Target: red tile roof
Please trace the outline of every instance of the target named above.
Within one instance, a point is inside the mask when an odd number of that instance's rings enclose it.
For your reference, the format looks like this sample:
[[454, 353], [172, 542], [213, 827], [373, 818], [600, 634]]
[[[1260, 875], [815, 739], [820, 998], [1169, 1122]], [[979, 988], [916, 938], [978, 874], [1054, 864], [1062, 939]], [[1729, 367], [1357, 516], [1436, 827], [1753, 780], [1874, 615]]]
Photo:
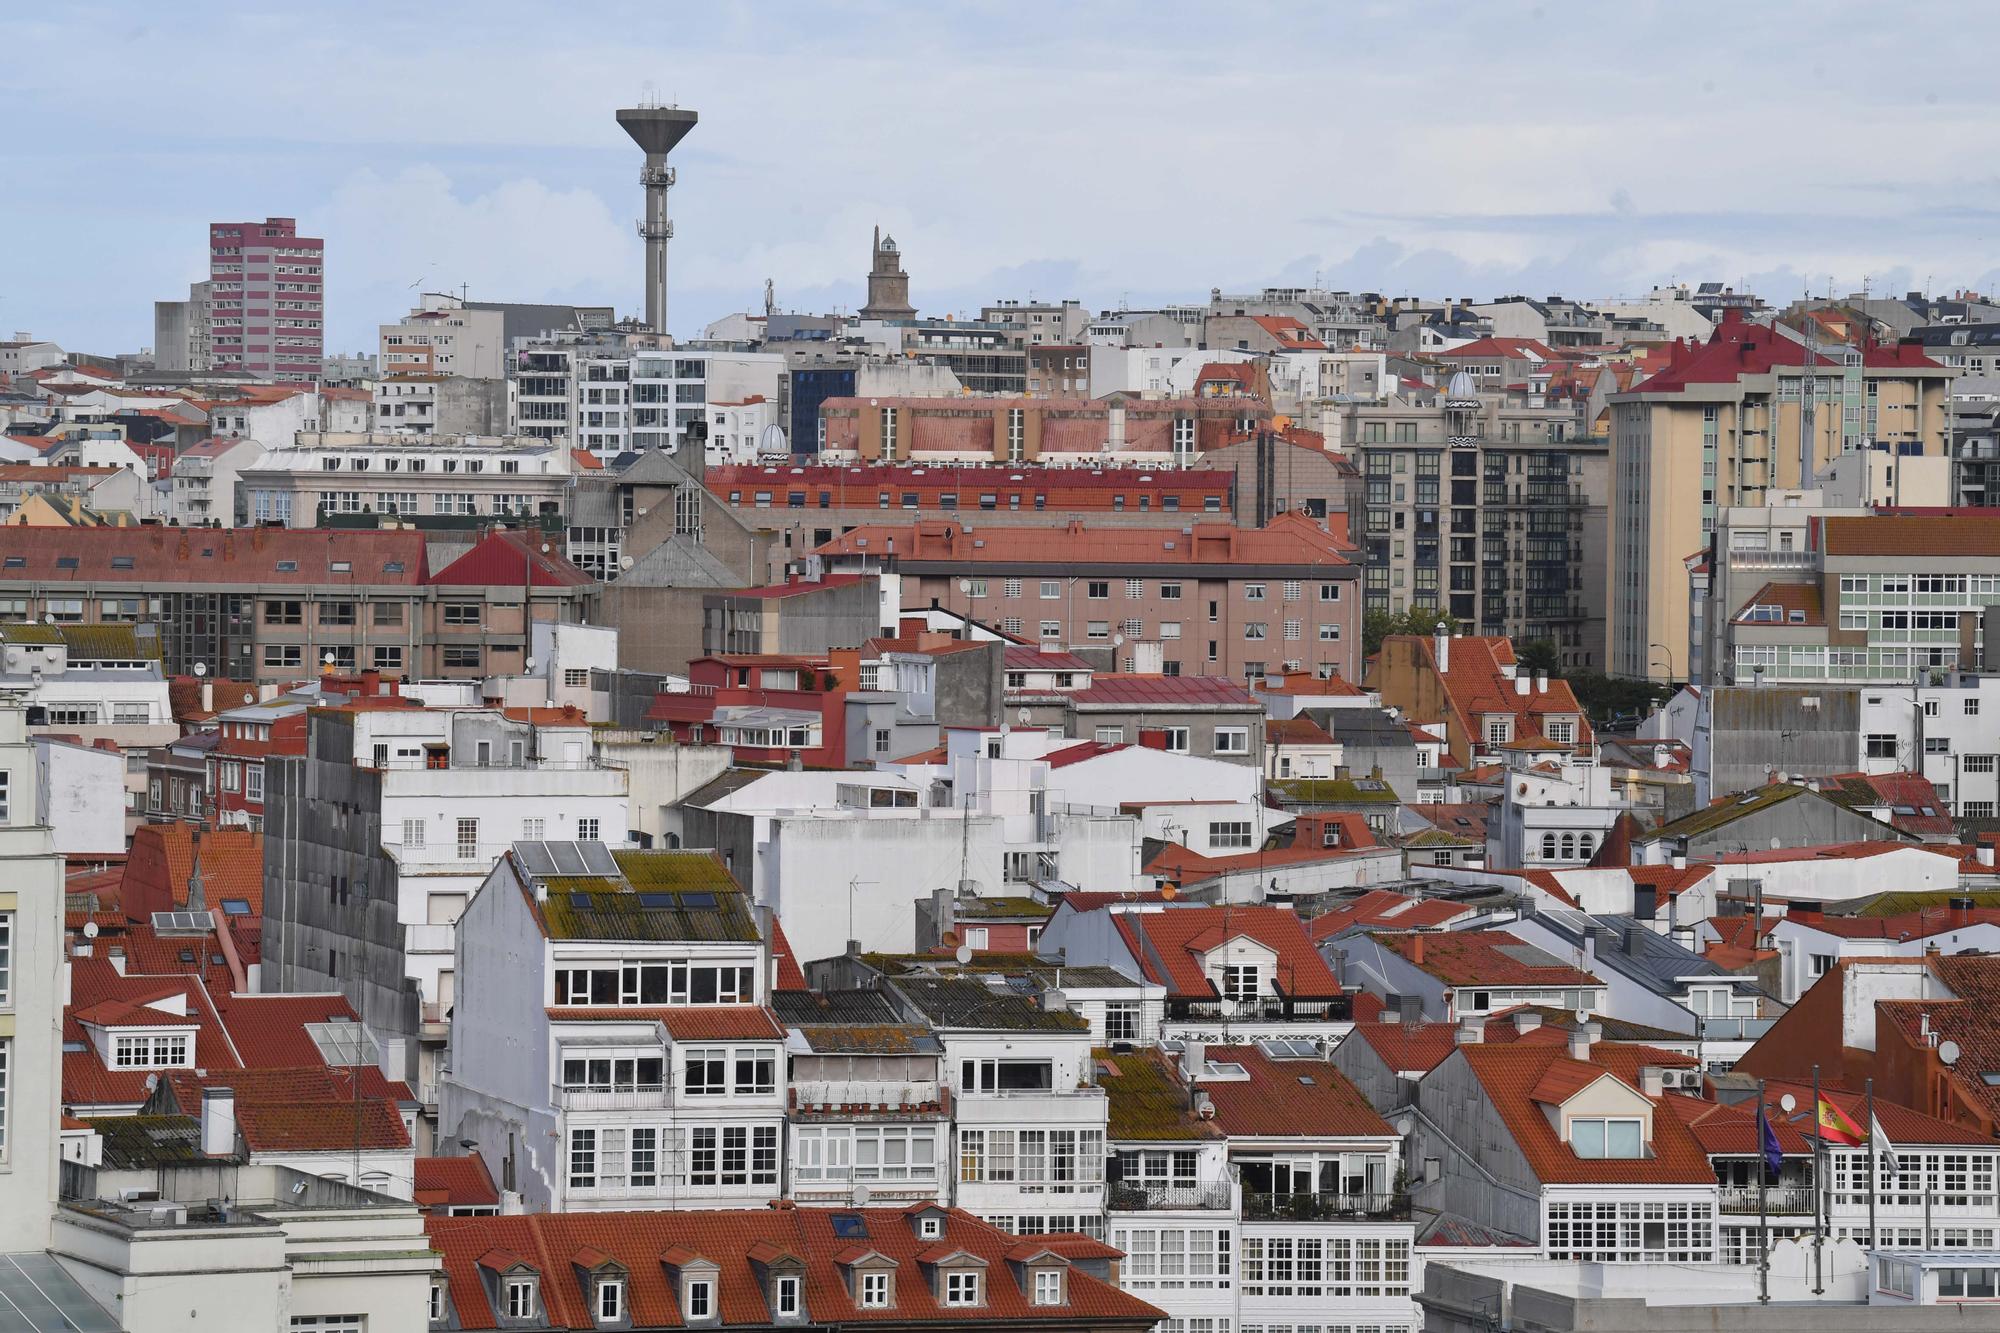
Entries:
[[257, 1102], [245, 1103], [239, 1098], [235, 1111], [238, 1130], [251, 1153], [316, 1152], [354, 1150], [390, 1150], [411, 1147], [410, 1136], [394, 1105], [386, 1101], [365, 1099], [352, 1104], [329, 1100], [292, 1104]]
[[[1428, 1073], [1447, 1058], [1457, 1046], [1458, 1024], [1446, 1022], [1387, 1022], [1378, 1020], [1357, 1022], [1351, 1032], [1373, 1049], [1391, 1071]], [[1568, 1032], [1544, 1022], [1524, 1032], [1507, 1015], [1494, 1015], [1483, 1026], [1482, 1044], [1521, 1044], [1566, 1045]]]
[[[1815, 584], [1767, 582], [1738, 609], [1734, 618], [1736, 624], [1749, 626], [1764, 625], [1776, 628], [1786, 625], [1825, 626], [1826, 622], [1819, 586]], [[1750, 619], [1753, 607], [1776, 607], [1779, 613], [1779, 619]]]
[[804, 991], [810, 989], [795, 953], [777, 917], [774, 913], [770, 918], [772, 935], [769, 946], [777, 962], [776, 989], [780, 991]]
[[[238, 529], [139, 527], [113, 528], [9, 528], [5, 555], [25, 562], [0, 573], [0, 582], [90, 583], [107, 587], [153, 583], [327, 585], [422, 585], [425, 574], [423, 533], [412, 531], [258, 528]], [[130, 558], [132, 568], [113, 568], [113, 559]], [[77, 566], [58, 568], [57, 560], [74, 558]], [[334, 571], [336, 560], [350, 563], [350, 571]]]
[[475, 585], [491, 587], [521, 587], [531, 579], [533, 587], [578, 587], [594, 585], [592, 578], [562, 556], [540, 550], [532, 540], [515, 531], [494, 531], [432, 577], [430, 583], [444, 585]]
[[1826, 518], [1823, 522], [1823, 548], [1826, 555], [1923, 556], [2000, 556], [2000, 514], [1957, 512], [1937, 516], [1905, 514]]
[[[1741, 377], [1770, 375], [1777, 367], [1804, 367], [1809, 356], [1804, 345], [1767, 327], [1742, 320], [1739, 312], [1727, 312], [1706, 344], [1675, 342], [1667, 345], [1668, 364], [1630, 391], [1641, 396], [1682, 392], [1692, 385], [1736, 383]], [[1926, 357], [1919, 346], [1899, 344], [1890, 346], [1871, 343], [1862, 350], [1864, 368], [1927, 370], [1943, 376], [1944, 368]], [[1821, 350], [1814, 362], [1815, 366], [1838, 370], [1843, 348]]]
[[722, 591], [715, 595], [736, 598], [776, 600], [813, 593], [830, 588], [843, 587], [863, 581], [866, 575], [849, 573], [845, 574], [826, 574], [815, 580], [796, 578], [781, 583], [745, 588], [733, 588]]
[[1500, 1045], [1475, 1044], [1460, 1048], [1460, 1056], [1477, 1079], [1536, 1179], [1543, 1184], [1713, 1184], [1716, 1175], [1700, 1143], [1678, 1114], [1656, 1107], [1649, 1157], [1631, 1159], [1578, 1157], [1560, 1136], [1539, 1098], [1567, 1096], [1607, 1074], [1637, 1093], [1639, 1068], [1646, 1065], [1688, 1067], [1692, 1060], [1649, 1047], [1595, 1043], [1588, 1064], [1572, 1060], [1565, 1045], [1514, 1042]]
[[1487, 336], [1462, 345], [1432, 354], [1435, 360], [1450, 361], [1470, 359], [1499, 358], [1521, 360], [1558, 361], [1562, 354], [1536, 339], [1513, 337]]
[[1353, 1084], [1329, 1062], [1303, 1059], [1270, 1060], [1257, 1046], [1212, 1047], [1207, 1058], [1213, 1063], [1240, 1065], [1250, 1076], [1248, 1080], [1197, 1079], [1197, 1088], [1208, 1094], [1215, 1106], [1214, 1123], [1230, 1136], [1279, 1137], [1322, 1137], [1330, 1135], [1386, 1135], [1394, 1132]]
[[1299, 671], [1286, 673], [1279, 677], [1266, 676], [1259, 691], [1266, 694], [1296, 696], [1359, 697], [1368, 693], [1365, 689], [1338, 676], [1321, 678], [1314, 672]]
[[[1457, 636], [1449, 641], [1449, 670], [1438, 674], [1446, 699], [1457, 714], [1461, 733], [1474, 738], [1482, 734], [1479, 719], [1483, 714], [1509, 714], [1521, 719], [1515, 734], [1541, 736], [1547, 733], [1546, 719], [1553, 717], [1575, 718], [1576, 747], [1588, 746], [1593, 734], [1588, 718], [1567, 681], [1557, 678], [1548, 679], [1546, 690], [1537, 690], [1531, 682], [1528, 694], [1519, 693], [1515, 678], [1510, 678], [1502, 669], [1518, 665], [1512, 643], [1502, 636]], [[1434, 636], [1406, 636], [1416, 641], [1417, 660], [1435, 672], [1437, 646]]]
[[1593, 976], [1551, 958], [1545, 963], [1526, 961], [1514, 955], [1549, 957], [1540, 951], [1509, 936], [1494, 937], [1486, 932], [1460, 932], [1415, 934], [1376, 933], [1373, 938], [1426, 973], [1450, 985], [1595, 987], [1602, 984]]
[[1009, 643], [1003, 651], [1003, 666], [1010, 671], [1050, 670], [1057, 671], [1091, 672], [1096, 669], [1092, 663], [1072, 653], [1044, 651], [1032, 645]]
[[1046, 567], [1058, 565], [1265, 565], [1329, 569], [1350, 566], [1351, 548], [1298, 511], [1289, 511], [1262, 528], [1243, 528], [1217, 523], [1195, 524], [1190, 535], [1177, 526], [1092, 528], [1074, 520], [1063, 528], [1011, 528], [983, 526], [972, 532], [955, 523], [857, 527], [816, 549], [827, 556], [859, 555], [910, 563], [945, 562], [958, 566]]
[[420, 1157], [415, 1160], [414, 1183], [417, 1203], [428, 1207], [482, 1207], [499, 1205], [499, 1193], [482, 1158], [475, 1154], [462, 1157]]
[[1289, 908], [1270, 906], [1214, 907], [1176, 907], [1163, 912], [1119, 913], [1112, 917], [1149, 980], [1167, 986], [1171, 996], [1210, 999], [1217, 991], [1201, 968], [1199, 956], [1232, 939], [1247, 937], [1275, 952], [1277, 986], [1291, 996], [1326, 997], [1341, 995], [1341, 987], [1312, 945], [1297, 914]]
[[1354, 926], [1380, 926], [1392, 929], [1438, 928], [1477, 910], [1464, 903], [1440, 898], [1425, 898], [1375, 888], [1341, 906], [1313, 918], [1308, 932], [1313, 940], [1322, 941]]
[[1302, 715], [1287, 719], [1271, 719], [1266, 721], [1266, 743], [1271, 746], [1290, 745], [1329, 745], [1334, 743], [1333, 737], [1309, 717]]
[[551, 1007], [545, 1011], [552, 1020], [571, 1021], [660, 1022], [676, 1041], [697, 1040], [783, 1038], [784, 1030], [770, 1010], [754, 1006], [674, 1007]]
[[[776, 1208], [736, 1211], [579, 1212], [496, 1217], [430, 1217], [426, 1226], [434, 1249], [440, 1252], [458, 1328], [493, 1329], [496, 1321], [478, 1270], [524, 1262], [539, 1273], [546, 1317], [552, 1328], [596, 1328], [572, 1260], [582, 1251], [599, 1251], [624, 1268], [634, 1327], [667, 1329], [684, 1325], [669, 1265], [704, 1257], [718, 1266], [720, 1325], [772, 1326], [767, 1290], [752, 1263], [751, 1253], [793, 1255], [805, 1261], [805, 1315], [816, 1326], [870, 1322], [928, 1324], [969, 1323], [963, 1310], [944, 1308], [919, 1257], [941, 1243], [917, 1238], [914, 1220], [889, 1208], [851, 1210]], [[942, 1246], [985, 1260], [985, 1302], [978, 1319], [1022, 1323], [1057, 1322], [1072, 1326], [1109, 1326], [1140, 1333], [1166, 1313], [1081, 1271], [1070, 1269], [1066, 1279], [1068, 1302], [1058, 1313], [1034, 1306], [1018, 1285], [1008, 1258], [1024, 1241], [956, 1210], [948, 1210]], [[858, 1307], [841, 1260], [876, 1252], [897, 1263], [892, 1309]], [[860, 1218], [861, 1237], [834, 1233], [836, 1216]], [[1062, 1253], [1069, 1238], [1039, 1237], [1036, 1244]]]
[[1225, 676], [1180, 676], [1100, 673], [1093, 675], [1091, 686], [1068, 695], [1079, 706], [1179, 706], [1209, 708], [1221, 706], [1259, 708], [1257, 701], [1240, 684]]

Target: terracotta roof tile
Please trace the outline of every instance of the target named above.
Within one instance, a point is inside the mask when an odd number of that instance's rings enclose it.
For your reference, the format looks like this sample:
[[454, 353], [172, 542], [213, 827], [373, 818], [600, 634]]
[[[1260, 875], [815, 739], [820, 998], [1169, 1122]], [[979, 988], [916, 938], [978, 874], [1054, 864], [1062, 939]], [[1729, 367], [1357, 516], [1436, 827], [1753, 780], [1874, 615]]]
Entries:
[[1458, 1052], [1481, 1085], [1537, 1181], [1543, 1184], [1714, 1184], [1715, 1173], [1702, 1146], [1679, 1116], [1656, 1107], [1650, 1156], [1635, 1159], [1581, 1158], [1564, 1142], [1537, 1098], [1570, 1094], [1608, 1073], [1638, 1094], [1638, 1069], [1645, 1065], [1684, 1067], [1694, 1062], [1651, 1047], [1595, 1044], [1588, 1064], [1572, 1060], [1565, 1045], [1518, 1043], [1499, 1045], [1471, 1044]]
[[1215, 1107], [1215, 1123], [1229, 1136], [1269, 1137], [1392, 1134], [1391, 1128], [1346, 1077], [1328, 1061], [1299, 1059], [1272, 1060], [1255, 1046], [1232, 1046], [1209, 1051], [1211, 1063], [1240, 1065], [1250, 1076], [1248, 1080], [1197, 1079], [1198, 1089], [1208, 1093]]
[[1276, 953], [1276, 981], [1281, 990], [1292, 996], [1331, 997], [1343, 993], [1338, 982], [1314, 948], [1298, 915], [1289, 908], [1271, 906], [1217, 907], [1178, 907], [1162, 912], [1115, 914], [1114, 921], [1128, 936], [1148, 978], [1167, 986], [1172, 996], [1209, 999], [1217, 992], [1200, 967], [1199, 955], [1230, 939], [1248, 937]]
[[1562, 963], [1539, 950], [1508, 937], [1496, 938], [1485, 932], [1446, 932], [1415, 934], [1376, 933], [1373, 938], [1430, 975], [1452, 986], [1487, 985], [1596, 987], [1602, 984], [1592, 975]]

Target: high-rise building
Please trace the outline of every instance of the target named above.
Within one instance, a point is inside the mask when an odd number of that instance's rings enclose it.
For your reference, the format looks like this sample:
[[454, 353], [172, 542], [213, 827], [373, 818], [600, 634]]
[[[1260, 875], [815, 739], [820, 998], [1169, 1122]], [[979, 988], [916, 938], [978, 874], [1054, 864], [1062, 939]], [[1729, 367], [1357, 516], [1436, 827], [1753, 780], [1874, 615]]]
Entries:
[[279, 382], [312, 383], [320, 376], [323, 351], [323, 240], [298, 235], [295, 219], [272, 217], [261, 222], [225, 222], [210, 225], [210, 368], [242, 371]]

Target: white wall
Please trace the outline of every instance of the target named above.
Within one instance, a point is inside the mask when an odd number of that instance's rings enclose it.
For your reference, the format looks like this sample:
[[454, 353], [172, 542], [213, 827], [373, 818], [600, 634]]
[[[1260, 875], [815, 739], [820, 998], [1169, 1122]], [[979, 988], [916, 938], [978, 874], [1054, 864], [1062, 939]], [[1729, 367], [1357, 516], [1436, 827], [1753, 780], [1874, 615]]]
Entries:
[[35, 766], [38, 807], [46, 813], [56, 851], [64, 853], [119, 854], [126, 849], [126, 761], [120, 752], [70, 744], [42, 737], [35, 740]]

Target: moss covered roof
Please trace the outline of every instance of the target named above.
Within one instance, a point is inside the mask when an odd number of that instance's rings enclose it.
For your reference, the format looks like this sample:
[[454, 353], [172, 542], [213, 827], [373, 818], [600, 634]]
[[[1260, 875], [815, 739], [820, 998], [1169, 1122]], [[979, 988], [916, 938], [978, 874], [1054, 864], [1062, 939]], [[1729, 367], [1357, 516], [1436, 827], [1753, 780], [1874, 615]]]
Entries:
[[1166, 1056], [1154, 1048], [1130, 1052], [1097, 1051], [1098, 1081], [1106, 1090], [1108, 1113], [1107, 1137], [1111, 1141], [1193, 1141], [1225, 1137], [1212, 1120], [1203, 1120], [1193, 1112], [1189, 1090], [1167, 1064]]
[[[1309, 803], [1348, 803], [1399, 804], [1399, 798], [1387, 784], [1368, 779], [1320, 778], [1275, 780], [1269, 784], [1273, 791], [1286, 800]], [[1362, 781], [1371, 782], [1371, 786], [1361, 786]]]
[[731, 875], [712, 852], [681, 850], [614, 851], [620, 876], [562, 875], [540, 877], [540, 912], [549, 937], [575, 940], [720, 941], [754, 941], [760, 937], [751, 906]]

